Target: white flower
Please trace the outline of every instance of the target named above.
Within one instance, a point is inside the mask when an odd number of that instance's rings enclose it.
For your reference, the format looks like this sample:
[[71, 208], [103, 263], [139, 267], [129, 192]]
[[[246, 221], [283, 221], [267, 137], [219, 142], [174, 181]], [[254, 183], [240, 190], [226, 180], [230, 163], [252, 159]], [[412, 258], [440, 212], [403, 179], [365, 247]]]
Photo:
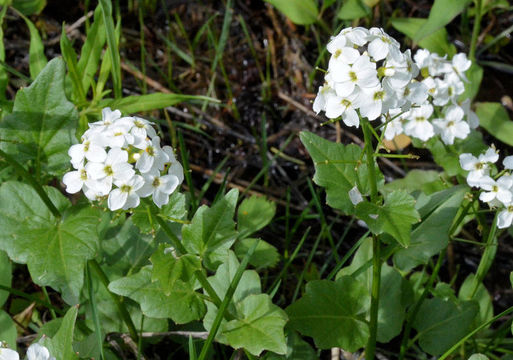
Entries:
[[406, 135], [412, 136], [421, 140], [426, 141], [434, 136], [434, 130], [433, 125], [429, 122], [429, 118], [430, 118], [433, 112], [433, 106], [429, 104], [424, 104], [417, 108], [412, 108], [409, 113], [408, 120], [404, 127], [404, 131]]
[[145, 173], [149, 172], [153, 167], [159, 170], [163, 170], [165, 164], [168, 160], [167, 156], [162, 150], [160, 146], [160, 138], [157, 136], [150, 141], [146, 141], [144, 145], [143, 152], [140, 157], [137, 161], [135, 166], [141, 173]]
[[91, 162], [87, 163], [85, 168], [90, 175], [92, 179], [97, 180], [106, 179], [107, 182], [111, 184], [115, 180], [129, 179], [135, 175], [135, 172], [132, 167], [128, 162], [128, 154], [126, 151], [116, 147], [111, 149], [110, 150], [105, 161], [101, 163]]
[[482, 192], [479, 197], [481, 201], [494, 204], [491, 202], [496, 199], [503, 204], [509, 204], [512, 200], [512, 194], [510, 190], [513, 184], [513, 179], [509, 176], [503, 176], [496, 181], [488, 177], [488, 181], [481, 181], [480, 187], [486, 191]]
[[503, 164], [506, 169], [512, 170], [513, 168], [513, 156], [506, 156], [503, 161]]
[[482, 182], [486, 182], [488, 177], [491, 163], [495, 163], [498, 159], [499, 156], [494, 148], [489, 148], [484, 154], [480, 154], [477, 158], [469, 153], [464, 153], [459, 156], [460, 166], [461, 164], [462, 169], [469, 171], [467, 178], [467, 183], [471, 186], [476, 187], [480, 187]]
[[14, 350], [9, 349], [0, 347], [0, 360], [19, 360], [19, 354]]
[[352, 204], [356, 206], [358, 203], [363, 202], [363, 198], [360, 192], [357, 187], [358, 186], [354, 186], [348, 193], [350, 200], [352, 203]]
[[157, 136], [155, 129], [151, 126], [155, 123], [149, 122], [149, 121], [139, 117], [133, 117], [132, 120], [133, 127], [132, 125], [130, 132], [132, 136], [133, 134], [134, 139], [134, 146], [139, 147], [135, 144], [142, 144], [147, 137], [153, 138]]
[[464, 81], [468, 81], [468, 80], [465, 75], [464, 72], [469, 69], [472, 64], [472, 62], [471, 61], [467, 59], [467, 57], [465, 53], [459, 53], [455, 55], [454, 56], [452, 60], [452, 67], [456, 74], [461, 77]]
[[352, 126], [359, 127], [359, 119], [358, 115], [355, 110], [354, 103], [356, 96], [355, 94], [351, 94], [345, 97], [338, 96], [333, 92], [328, 98], [327, 96], [325, 112], [327, 117], [333, 119], [342, 116], [342, 119], [347, 126]]
[[463, 139], [467, 137], [470, 132], [470, 128], [468, 124], [463, 120], [464, 113], [463, 109], [455, 105], [450, 105], [446, 110], [444, 114], [444, 118], [438, 118], [433, 120], [433, 123], [436, 127], [438, 131], [441, 135], [442, 141], [446, 144], [451, 145], [454, 143], [454, 139], [457, 138]]
[[362, 91], [358, 94], [357, 101], [357, 106], [360, 110], [360, 114], [364, 117], [366, 117], [370, 120], [373, 120], [379, 117], [383, 112], [383, 103], [386, 97], [386, 93], [384, 89], [379, 85], [373, 88], [366, 89], [366, 91]]
[[138, 190], [138, 194], [142, 197], [146, 197], [152, 194], [153, 201], [159, 208], [168, 203], [170, 194], [173, 193], [180, 183], [178, 177], [172, 174], [162, 176], [157, 172], [152, 172], [143, 175], [144, 180], [145, 182], [143, 186]]
[[468, 123], [471, 129], [476, 129], [479, 125], [479, 119], [474, 111], [472, 111], [470, 107], [471, 103], [471, 99], [467, 99], [462, 102], [461, 102], [460, 106], [463, 110], [466, 116], [467, 120]]
[[47, 348], [43, 346], [38, 343], [31, 344], [27, 351], [27, 360], [55, 360], [55, 357], [51, 356]]
[[176, 160], [173, 150], [171, 147], [166, 145], [162, 149], [167, 156], [168, 156], [168, 160], [166, 164], [169, 164], [168, 174], [176, 176], [180, 184], [183, 182], [184, 178], [184, 173], [182, 165]]
[[127, 180], [121, 180], [114, 182], [118, 188], [112, 190], [109, 195], [108, 200], [108, 206], [110, 210], [116, 210], [121, 209], [126, 210], [137, 207], [141, 201], [137, 192], [144, 184], [144, 180], [141, 175], [137, 175]]
[[94, 128], [95, 127], [107, 128], [111, 125], [117, 120], [121, 117], [121, 111], [117, 110], [112, 111], [109, 107], [105, 107], [107, 108], [102, 109], [102, 120], [95, 122], [90, 124], [90, 126]]
[[80, 191], [83, 187], [85, 183], [91, 179], [83, 165], [84, 164], [80, 164], [76, 171], [71, 171], [67, 173], [63, 176], [63, 182], [66, 186], [66, 192], [71, 193], [69, 194], [74, 194]]
[[332, 38], [327, 45], [327, 49], [332, 55], [330, 59], [330, 68], [337, 62], [341, 62], [347, 64], [353, 64], [357, 60], [360, 55], [359, 51], [352, 46], [352, 44], [348, 43], [347, 38], [342, 33], [337, 36]]
[[[389, 117], [394, 120], [389, 121], [385, 126], [384, 135], [386, 140], [392, 140], [398, 135], [402, 134], [404, 132], [404, 128], [403, 124], [408, 120], [404, 120], [409, 116], [409, 112], [405, 112], [401, 115], [401, 109], [391, 109], [388, 113]], [[388, 120], [386, 116], [382, 116], [382, 121], [384, 124]]]
[[317, 114], [321, 111], [326, 111], [326, 105], [327, 101], [331, 96], [336, 95], [335, 91], [327, 84], [322, 85], [324, 86], [320, 86], [316, 97], [313, 104], [313, 109]]
[[376, 60], [381, 60], [388, 56], [392, 58], [392, 59], [400, 57], [399, 43], [394, 39], [387, 34], [382, 29], [374, 27], [369, 30], [370, 34], [369, 38], [370, 42], [368, 46], [368, 51], [371, 56]]
[[501, 211], [498, 216], [497, 223], [497, 227], [500, 229], [510, 227], [513, 221], [513, 204], [509, 203], [511, 204], [505, 204], [506, 208]]
[[107, 155], [104, 149], [100, 146], [95, 144], [90, 140], [85, 140], [83, 143], [79, 144], [72, 145], [68, 151], [68, 155], [71, 157], [71, 161], [72, 165], [76, 168], [80, 167], [85, 158], [90, 161], [101, 162], [106, 159]]
[[340, 62], [335, 63], [333, 67], [329, 69], [330, 78], [335, 82], [333, 86], [338, 96], [344, 97], [350, 95], [354, 90], [356, 85], [360, 88], [372, 88], [379, 85], [375, 63], [371, 62], [369, 57], [365, 55], [361, 55], [351, 67], [351, 65]]

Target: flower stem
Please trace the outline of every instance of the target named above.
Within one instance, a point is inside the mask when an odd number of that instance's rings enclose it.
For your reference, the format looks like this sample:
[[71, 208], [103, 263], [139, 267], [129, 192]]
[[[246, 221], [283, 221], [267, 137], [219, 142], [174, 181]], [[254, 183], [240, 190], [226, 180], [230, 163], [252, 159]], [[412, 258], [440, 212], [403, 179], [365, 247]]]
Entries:
[[[375, 355], [378, 324], [377, 325], [378, 316], [381, 270], [380, 245], [378, 236], [374, 234], [372, 235], [373, 247], [372, 277], [371, 300], [370, 319], [369, 328], [370, 334], [366, 350], [366, 360], [373, 360]], [[378, 195], [377, 184], [377, 179], [375, 166], [374, 153], [372, 143], [372, 132], [371, 125], [366, 118], [361, 118], [361, 122], [364, 136], [364, 151], [366, 155], [366, 160], [368, 171], [371, 191], [370, 198], [372, 203], [376, 204]]]
[[480, 30], [480, 27], [482, 15], [481, 11], [482, 5], [482, 0], [475, 0], [475, 15], [471, 40], [469, 55], [470, 60], [475, 61], [476, 59], [475, 55], [476, 51], [476, 48]]
[[5, 161], [11, 165], [19, 175], [25, 179], [34, 189], [50, 211], [57, 219], [61, 218], [61, 214], [60, 212], [48, 196], [44, 189], [24, 167], [20, 164], [12, 157], [8, 154], [1, 150], [0, 151], [0, 157], [3, 157]]
[[113, 300], [116, 306], [121, 317], [125, 323], [129, 331], [131, 338], [136, 342], [138, 342], [138, 336], [137, 331], [128, 311], [123, 303], [120, 299], [120, 297], [113, 293], [107, 288], [110, 282], [107, 276], [99, 264], [96, 260], [92, 259], [88, 263], [90, 267], [97, 275], [99, 279], [105, 287]]

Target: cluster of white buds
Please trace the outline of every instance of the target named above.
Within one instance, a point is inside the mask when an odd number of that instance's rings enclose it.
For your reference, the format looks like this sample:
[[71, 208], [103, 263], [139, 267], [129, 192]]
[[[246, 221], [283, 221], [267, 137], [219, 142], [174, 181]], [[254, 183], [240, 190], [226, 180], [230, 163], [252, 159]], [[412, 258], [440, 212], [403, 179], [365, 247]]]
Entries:
[[358, 27], [344, 29], [328, 43], [327, 48], [331, 55], [324, 85], [320, 87], [312, 108], [317, 112], [325, 111], [326, 116], [331, 119], [341, 117], [346, 125], [359, 127], [358, 109], [360, 115], [370, 120], [374, 120], [387, 113], [390, 109], [399, 108], [406, 110], [410, 108], [412, 104], [422, 104], [427, 98], [427, 88], [421, 83], [412, 81], [419, 73], [419, 69], [412, 60], [410, 50], [401, 53], [399, 43], [379, 28], [368, 29]]
[[65, 174], [63, 180], [67, 193], [78, 193], [81, 189], [88, 199], [97, 200], [108, 196], [108, 207], [112, 210], [135, 208], [140, 204], [140, 197], [147, 197], [151, 195], [155, 204], [160, 207], [168, 203], [170, 194], [183, 182], [183, 169], [181, 165], [175, 158], [173, 150], [170, 146], [160, 146], [160, 139], [153, 127], [153, 123], [138, 117], [122, 117], [120, 111], [106, 108], [102, 112], [102, 120], [89, 124], [89, 129], [82, 135], [82, 143], [71, 146], [68, 152], [74, 170]]
[[[27, 350], [26, 357], [27, 360], [55, 360], [55, 357], [51, 356], [47, 348], [43, 346], [38, 343], [33, 343], [35, 344], [31, 344]], [[0, 360], [19, 360], [20, 357], [17, 351], [4, 347], [4, 343], [0, 342]]]
[[382, 117], [382, 122], [387, 122], [384, 137], [389, 140], [402, 133], [421, 140], [426, 141], [438, 134], [445, 144], [452, 145], [456, 138], [463, 139], [467, 137], [471, 129], [475, 128], [480, 124], [476, 115], [470, 108], [470, 99], [461, 102], [457, 100], [464, 91], [464, 82], [468, 82], [465, 73], [471, 66], [471, 62], [464, 53], [459, 53], [450, 60], [424, 49], [417, 51], [414, 57], [416, 67], [420, 69], [420, 82], [427, 91], [428, 96], [423, 103], [419, 103], [419, 107], [412, 108], [406, 112], [404, 108], [392, 109], [387, 115]]
[[482, 191], [479, 197], [480, 200], [487, 203], [490, 207], [498, 209], [497, 228], [504, 228], [509, 227], [513, 221], [513, 175], [506, 170], [513, 170], [513, 156], [508, 156], [504, 158], [503, 163], [505, 169], [494, 176], [494, 170], [492, 165], [498, 161], [499, 157], [497, 150], [492, 147], [485, 152], [476, 157], [469, 153], [461, 154], [459, 158], [460, 164], [463, 169], [469, 171], [467, 178], [467, 182], [470, 186], [480, 188]]

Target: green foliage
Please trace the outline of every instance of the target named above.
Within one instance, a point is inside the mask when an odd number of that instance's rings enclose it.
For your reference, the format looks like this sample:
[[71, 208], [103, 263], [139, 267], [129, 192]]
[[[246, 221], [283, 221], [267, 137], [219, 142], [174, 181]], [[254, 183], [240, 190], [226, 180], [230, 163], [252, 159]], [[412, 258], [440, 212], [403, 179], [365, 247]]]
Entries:
[[[12, 279], [12, 265], [6, 253], [0, 250], [0, 285], [10, 287]], [[5, 291], [0, 291], [0, 306], [2, 306], [6, 301], [9, 295], [9, 293]]]
[[69, 166], [69, 157], [66, 152], [74, 142], [74, 135], [78, 118], [77, 112], [73, 104], [66, 99], [64, 87], [65, 66], [61, 58], [55, 58], [47, 65], [32, 84], [28, 87], [18, 91], [14, 102], [13, 113], [6, 116], [0, 124], [0, 148], [9, 154], [15, 155], [19, 161], [32, 161], [36, 168], [36, 174], [40, 174], [41, 170], [50, 175], [61, 175]]
[[8, 344], [10, 348], [16, 349], [17, 330], [14, 322], [11, 318], [9, 314], [2, 310], [0, 310], [0, 339]]
[[253, 196], [244, 200], [239, 206], [237, 218], [238, 223], [237, 227], [240, 237], [243, 238], [248, 236], [261, 229], [270, 223], [276, 212], [276, 205], [272, 202], [262, 197], [257, 197]]
[[468, 360], [488, 360], [490, 359], [486, 356], [482, 354], [474, 354], [470, 356]]
[[446, 351], [467, 333], [479, 309], [478, 305], [474, 302], [469, 301], [456, 303], [449, 299], [432, 298], [424, 301], [420, 308], [413, 324], [413, 326], [418, 332], [419, 343], [422, 349], [432, 355], [439, 355]]
[[[448, 41], [448, 35], [445, 28], [441, 27], [429, 35], [421, 39], [418, 43], [419, 46], [442, 56], [446, 54], [452, 56], [457, 53], [454, 45]], [[428, 20], [420, 18], [392, 18], [390, 20], [393, 27], [410, 38], [413, 39], [420, 29], [424, 27], [428, 21]]]
[[222, 259], [237, 237], [237, 233], [234, 220], [235, 209], [238, 197], [238, 190], [232, 190], [217, 202], [210, 208], [204, 205], [197, 210], [190, 224], [184, 225], [182, 229], [182, 238], [183, 244], [189, 253], [198, 255], [204, 260], [207, 267], [215, 269], [220, 263]]
[[274, 6], [292, 21], [296, 24], [303, 25], [308, 25], [312, 24], [317, 21], [318, 14], [319, 12], [316, 3], [312, 0], [264, 0]]
[[[350, 200], [348, 192], [356, 185], [361, 193], [365, 195], [370, 193], [370, 188], [367, 167], [363, 159], [362, 149], [356, 145], [344, 145], [326, 140], [312, 133], [306, 132], [301, 132], [300, 137], [303, 144], [312, 158], [316, 171], [313, 179], [316, 184], [325, 188], [328, 205], [349, 214], [354, 213], [354, 206]], [[379, 174], [378, 182], [383, 183], [383, 175]]]
[[17, 182], [5, 182], [0, 187], [0, 227], [4, 230], [0, 235], [0, 249], [6, 251], [12, 260], [19, 263], [27, 263], [30, 272], [34, 282], [42, 286], [50, 286], [62, 293], [65, 300], [71, 304], [78, 303], [79, 294], [83, 284], [83, 276], [85, 261], [92, 258], [98, 250], [98, 240], [97, 227], [99, 220], [99, 215], [97, 211], [89, 207], [85, 208], [71, 207], [69, 202], [56, 188], [47, 188], [48, 195], [64, 214], [62, 219], [55, 218], [34, 190], [28, 185]]
[[277, 249], [272, 245], [260, 239], [251, 238], [247, 238], [236, 242], [234, 246], [234, 250], [239, 259], [242, 259], [245, 255], [252, 247], [256, 241], [259, 241], [253, 254], [250, 258], [249, 263], [257, 269], [275, 266], [279, 260], [279, 254]]
[[364, 17], [371, 15], [371, 9], [366, 5], [364, 1], [360, 0], [345, 0], [338, 13], [337, 12], [337, 17], [342, 20], [352, 20]]
[[76, 319], [78, 314], [78, 306], [72, 306], [67, 312], [62, 321], [59, 329], [55, 335], [50, 339], [45, 337], [42, 341], [42, 344], [48, 348], [51, 355], [55, 354], [56, 357], [67, 360], [78, 359], [78, 357], [73, 349], [72, 345]]
[[[184, 194], [176, 191], [169, 198], [169, 202], [160, 209], [158, 216], [166, 220], [171, 222], [183, 220], [186, 218], [187, 214], [186, 203], [186, 199]], [[134, 210], [131, 219], [136, 226], [144, 233], [149, 233], [154, 232], [160, 229], [160, 227], [158, 223], [153, 220], [151, 213], [151, 207], [156, 208], [154, 204], [142, 204]]]
[[470, 68], [465, 72], [468, 82], [465, 82], [465, 91], [460, 95], [460, 100], [470, 99], [472, 101], [477, 95], [479, 91], [483, 76], [483, 68], [475, 62], [473, 62]]
[[129, 297], [140, 304], [143, 314], [149, 317], [158, 318], [169, 318], [179, 324], [187, 323], [201, 318], [205, 313], [206, 308], [202, 298], [199, 293], [195, 292], [190, 284], [177, 280], [173, 289], [168, 296], [159, 281], [151, 282], [152, 272], [151, 267], [144, 267], [136, 274], [118, 279], [110, 283], [109, 290], [117, 294]]
[[458, 298], [462, 300], [474, 300], [479, 306], [479, 312], [477, 317], [476, 315], [475, 323], [476, 327], [488, 321], [493, 318], [493, 311], [492, 298], [490, 294], [486, 288], [482, 283], [479, 283], [474, 294], [475, 283], [477, 280], [475, 274], [470, 274], [465, 280], [461, 286], [459, 291]]
[[513, 145], [513, 123], [504, 107], [500, 103], [486, 102], [476, 104], [476, 113], [479, 118], [481, 126], [497, 139], [508, 145]]
[[360, 219], [364, 220], [372, 231], [376, 234], [384, 232], [390, 235], [403, 247], [408, 247], [410, 243], [411, 224], [419, 222], [419, 215], [415, 207], [415, 199], [403, 190], [397, 190], [385, 195], [384, 205], [381, 206], [367, 201], [360, 202], [356, 207], [356, 214]]
[[394, 254], [394, 264], [400, 269], [406, 271], [420, 264], [425, 264], [430, 258], [438, 253], [448, 245], [449, 230], [457, 213], [464, 196], [468, 188], [464, 186], [458, 186], [435, 193], [431, 195], [421, 195], [417, 200], [416, 207], [421, 215], [422, 221], [413, 231], [411, 235], [411, 241], [409, 247], [400, 249]]
[[40, 72], [44, 69], [48, 62], [45, 55], [44, 50], [44, 46], [38, 31], [34, 24], [26, 17], [22, 16], [27, 25], [29, 29], [30, 36], [29, 57], [29, 66], [30, 74], [32, 79], [36, 79]]
[[427, 22], [417, 31], [413, 39], [417, 42], [439, 29], [443, 27], [453, 20], [458, 15], [462, 12], [471, 1], [472, 0], [453, 0], [449, 1], [441, 0], [435, 0], [430, 12]]
[[414, 169], [409, 171], [404, 178], [396, 179], [388, 183], [383, 186], [382, 192], [386, 193], [398, 190], [404, 190], [410, 193], [417, 191], [421, 191], [426, 194], [430, 194], [437, 191], [440, 191], [450, 186], [444, 173], [433, 170], [426, 170]]
[[290, 331], [286, 333], [287, 345], [287, 353], [284, 355], [280, 355], [270, 352], [266, 353], [263, 357], [264, 360], [317, 360], [318, 358], [316, 351], [294, 331]]
[[38, 14], [43, 10], [46, 5], [47, 1], [45, 0], [13, 0], [12, 2], [12, 6], [26, 16], [37, 14]]
[[336, 281], [318, 280], [307, 283], [305, 294], [301, 299], [289, 306], [286, 310], [290, 320], [288, 326], [305, 335], [313, 337], [315, 343], [319, 348], [324, 349], [335, 347], [340, 347], [348, 351], [355, 351], [362, 347], [366, 344], [369, 334], [368, 324], [365, 320], [365, 315], [370, 305], [370, 297], [366, 286], [351, 277], [343, 276]]

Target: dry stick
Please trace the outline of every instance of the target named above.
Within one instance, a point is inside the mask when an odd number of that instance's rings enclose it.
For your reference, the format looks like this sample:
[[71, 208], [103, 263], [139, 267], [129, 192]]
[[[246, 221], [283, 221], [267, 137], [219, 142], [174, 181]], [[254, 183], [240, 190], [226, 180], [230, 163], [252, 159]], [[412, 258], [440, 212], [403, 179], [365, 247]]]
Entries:
[[145, 75], [141, 72], [122, 61], [121, 64], [121, 68], [125, 71], [132, 75], [136, 78], [143, 81], [148, 85], [156, 90], [157, 90], [163, 93], [172, 93], [172, 91], [171, 91], [165, 87], [155, 80], [152, 79]]
[[[91, 10], [85, 15], [80, 18], [72, 24], [65, 26], [65, 30], [67, 35], [68, 35], [81, 26], [85, 21], [93, 16], [94, 12], [95, 11]], [[48, 40], [48, 41], [44, 42], [45, 45], [53, 45], [58, 44], [61, 38], [61, 34], [59, 32], [59, 35]]]

